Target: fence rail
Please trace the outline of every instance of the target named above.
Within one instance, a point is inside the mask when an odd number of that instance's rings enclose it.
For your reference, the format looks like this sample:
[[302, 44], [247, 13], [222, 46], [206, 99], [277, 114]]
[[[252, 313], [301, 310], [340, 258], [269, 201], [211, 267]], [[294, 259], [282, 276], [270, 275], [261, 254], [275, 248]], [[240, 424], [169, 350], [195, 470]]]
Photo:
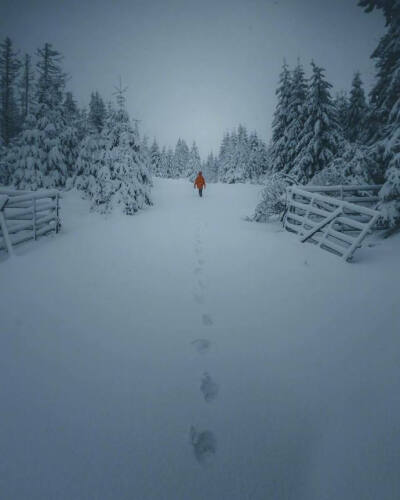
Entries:
[[7, 250], [10, 255], [13, 253], [13, 247], [23, 242], [30, 240], [35, 240], [39, 237], [52, 232], [58, 233], [60, 228], [60, 210], [59, 203], [60, 193], [55, 190], [51, 190], [35, 192], [23, 191], [16, 191], [6, 188], [0, 188], [0, 251]]
[[[301, 242], [310, 241], [322, 248], [342, 257], [345, 261], [350, 261], [353, 257], [355, 251], [361, 246], [364, 239], [371, 231], [381, 214], [376, 210], [347, 200], [343, 194], [366, 191], [373, 192], [378, 190], [381, 186], [338, 186], [332, 187], [310, 186], [299, 188], [295, 186], [287, 187], [287, 210], [284, 220], [285, 229], [299, 234]], [[334, 198], [333, 193], [342, 192], [342, 199]], [[338, 188], [344, 188], [341, 192]]]

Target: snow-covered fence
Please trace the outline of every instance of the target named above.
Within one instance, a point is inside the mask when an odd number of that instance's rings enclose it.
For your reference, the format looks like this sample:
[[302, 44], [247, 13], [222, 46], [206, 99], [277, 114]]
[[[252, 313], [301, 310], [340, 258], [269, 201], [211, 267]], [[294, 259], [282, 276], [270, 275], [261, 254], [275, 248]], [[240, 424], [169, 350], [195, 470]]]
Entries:
[[17, 191], [4, 188], [0, 188], [0, 250], [7, 250], [10, 255], [14, 246], [32, 239], [36, 240], [39, 237], [53, 231], [57, 233], [60, 227], [59, 206], [59, 192], [55, 190], [49, 190], [37, 192], [21, 191]]
[[332, 197], [352, 203], [375, 208], [380, 199], [378, 194], [383, 185], [348, 185], [326, 186], [317, 186], [310, 185], [301, 187], [303, 189], [312, 193], [317, 193]]
[[[341, 193], [354, 193], [346, 199], [340, 199], [320, 193], [322, 189], [329, 189], [325, 187], [313, 186], [302, 187], [292, 186], [287, 188], [287, 209], [284, 220], [284, 226], [288, 230], [299, 234], [302, 242], [309, 240], [321, 248], [332, 252], [342, 257], [347, 261], [351, 260], [357, 248], [361, 246], [363, 240], [371, 231], [381, 214], [376, 210], [348, 201], [355, 198], [354, 192], [356, 188], [345, 190]], [[337, 192], [338, 185], [328, 190], [329, 193]]]

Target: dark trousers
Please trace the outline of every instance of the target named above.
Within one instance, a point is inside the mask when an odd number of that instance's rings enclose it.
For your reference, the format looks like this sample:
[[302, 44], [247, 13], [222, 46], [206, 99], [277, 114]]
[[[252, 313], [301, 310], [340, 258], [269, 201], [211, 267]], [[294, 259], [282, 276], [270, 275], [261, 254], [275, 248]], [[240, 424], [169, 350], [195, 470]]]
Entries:
[[199, 188], [198, 190], [199, 192], [199, 196], [202, 197], [203, 188]]

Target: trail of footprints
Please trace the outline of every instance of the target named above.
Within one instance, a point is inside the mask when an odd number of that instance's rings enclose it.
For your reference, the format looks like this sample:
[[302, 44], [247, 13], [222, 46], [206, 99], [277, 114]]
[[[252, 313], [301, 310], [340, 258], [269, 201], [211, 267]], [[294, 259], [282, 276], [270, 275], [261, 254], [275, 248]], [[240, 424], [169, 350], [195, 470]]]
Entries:
[[[200, 431], [191, 425], [189, 438], [192, 446], [195, 458], [200, 464], [204, 464], [215, 455], [217, 447], [217, 441], [215, 436], [212, 431], [206, 430]], [[206, 288], [203, 278], [203, 273], [205, 261], [203, 254], [202, 242], [199, 227], [197, 231], [195, 242], [196, 266], [194, 269], [194, 274], [196, 278], [196, 283], [193, 293], [193, 299], [198, 304], [203, 306], [206, 302], [206, 298], [205, 294]], [[210, 403], [216, 399], [219, 391], [219, 387], [208, 372], [204, 372], [200, 385], [200, 391], [206, 403]], [[211, 341], [205, 338], [199, 338], [192, 341], [193, 346], [199, 354], [205, 354], [211, 349]], [[212, 316], [206, 312], [201, 312], [201, 322], [204, 327], [211, 327], [214, 322]]]

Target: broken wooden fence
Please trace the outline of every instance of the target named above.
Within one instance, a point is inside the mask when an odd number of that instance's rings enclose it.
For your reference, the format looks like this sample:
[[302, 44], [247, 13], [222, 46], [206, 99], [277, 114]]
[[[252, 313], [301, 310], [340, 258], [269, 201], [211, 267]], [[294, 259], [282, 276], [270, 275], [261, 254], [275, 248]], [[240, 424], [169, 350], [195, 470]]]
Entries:
[[36, 192], [22, 191], [17, 191], [5, 188], [0, 188], [0, 250], [6, 250], [12, 255], [14, 246], [29, 240], [35, 240], [41, 236], [53, 231], [57, 233], [60, 227], [59, 200], [60, 195], [58, 191], [54, 190], [49, 190]]
[[[372, 230], [381, 215], [379, 211], [364, 205], [375, 205], [378, 200], [377, 194], [380, 186], [334, 186], [330, 187], [312, 186], [303, 187], [292, 186], [287, 188], [287, 209], [284, 220], [284, 226], [288, 230], [299, 234], [301, 242], [310, 241], [316, 244], [321, 248], [340, 256], [347, 261], [351, 260], [356, 249], [360, 247], [364, 239]], [[334, 197], [339, 194], [340, 198]]]

